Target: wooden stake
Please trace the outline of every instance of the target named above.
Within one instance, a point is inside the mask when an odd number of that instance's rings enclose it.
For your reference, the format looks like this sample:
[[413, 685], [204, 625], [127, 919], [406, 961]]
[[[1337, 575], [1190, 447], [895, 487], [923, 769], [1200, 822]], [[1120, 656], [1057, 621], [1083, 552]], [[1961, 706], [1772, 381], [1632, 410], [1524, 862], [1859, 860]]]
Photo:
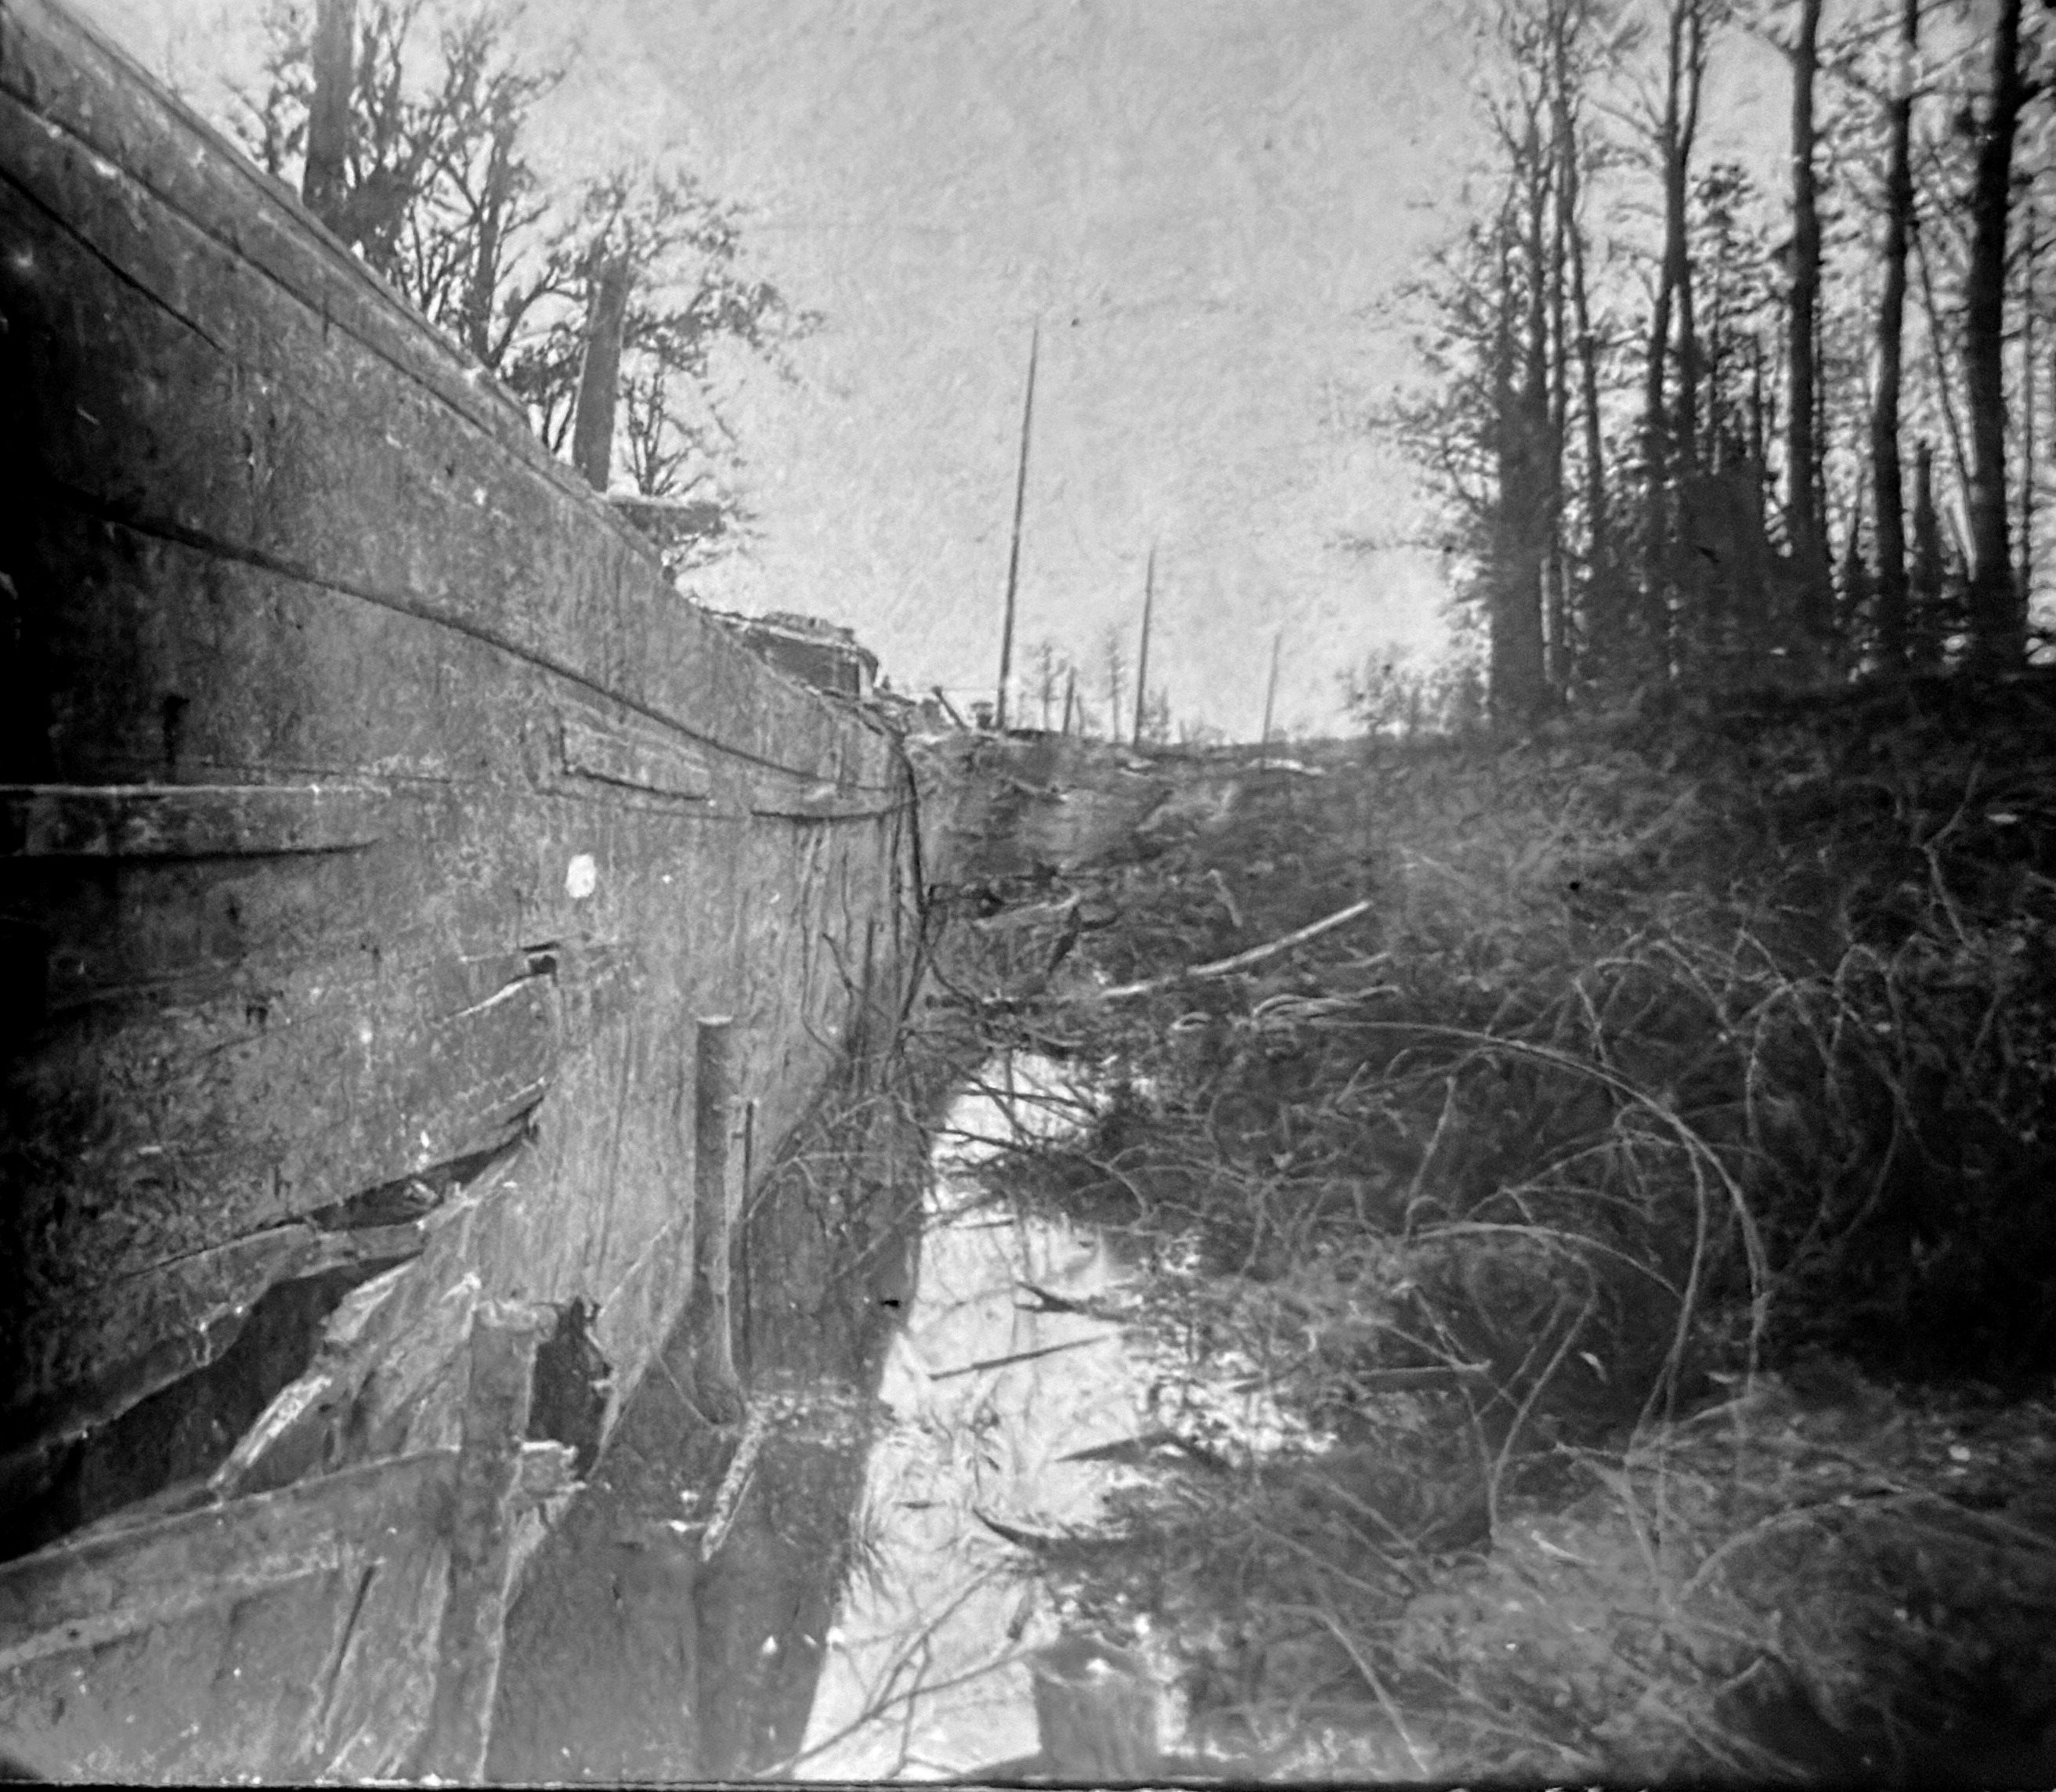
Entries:
[[743, 1402], [733, 1357], [730, 1272], [733, 1209], [729, 1185], [729, 1136], [733, 1098], [730, 1044], [733, 1022], [729, 1016], [702, 1018], [698, 1025], [695, 1070], [694, 1362], [698, 1402], [706, 1418], [718, 1424], [733, 1422], [742, 1416]]
[[[362, 1464], [263, 1494], [164, 1513], [132, 1509], [48, 1549], [0, 1565], [0, 1675], [47, 1656], [83, 1651], [315, 1574], [405, 1558], [423, 1539], [436, 1512], [449, 1510], [456, 1482], [458, 1451], [437, 1450]], [[513, 1499], [520, 1510], [572, 1486], [572, 1451], [546, 1442], [521, 1447]]]
[[1010, 679], [1015, 622], [1018, 580], [1036, 374], [1039, 349], [1039, 319], [1033, 329], [1017, 473], [1017, 485], [1006, 595], [1002, 650], [994, 715], [996, 730], [1003, 734], [1006, 726], [1006, 698]]
[[1153, 582], [1156, 548], [1153, 544], [1148, 558], [1145, 576], [1145, 597], [1138, 655], [1137, 678], [1137, 689], [1133, 744], [1139, 747], [1141, 743], [1147, 705], [1147, 674], [1153, 598]]
[[1271, 734], [1282, 637], [1282, 627], [1275, 635], [1259, 744], [1260, 754], [1267, 754]]

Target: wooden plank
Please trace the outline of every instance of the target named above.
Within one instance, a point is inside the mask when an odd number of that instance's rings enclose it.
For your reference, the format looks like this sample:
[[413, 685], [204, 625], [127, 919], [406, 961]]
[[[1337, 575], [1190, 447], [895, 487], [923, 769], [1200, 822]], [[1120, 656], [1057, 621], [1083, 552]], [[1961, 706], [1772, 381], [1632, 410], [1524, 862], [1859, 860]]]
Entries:
[[540, 1317], [535, 1310], [493, 1304], [480, 1307], [475, 1318], [470, 1354], [470, 1375], [450, 1523], [449, 1585], [440, 1625], [434, 1700], [418, 1760], [421, 1775], [472, 1784], [483, 1779], [493, 1700], [498, 1682], [512, 1561], [513, 1509], [522, 1444], [528, 1426]]
[[67, 1441], [113, 1421], [142, 1400], [214, 1362], [234, 1343], [257, 1299], [278, 1284], [350, 1266], [418, 1255], [426, 1239], [424, 1224], [417, 1221], [331, 1232], [301, 1224], [277, 1228], [172, 1263], [147, 1276], [125, 1278], [102, 1288], [92, 1310], [68, 1315], [77, 1335], [117, 1335], [131, 1348], [128, 1355], [100, 1362], [87, 1374], [30, 1404], [18, 1398], [6, 1417], [15, 1440], [0, 1462], [0, 1477]]
[[[169, 1516], [118, 1514], [80, 1537], [0, 1566], [0, 1674], [47, 1656], [89, 1648], [209, 1606], [224, 1605], [262, 1589], [347, 1564], [366, 1566], [409, 1551], [421, 1535], [448, 1523], [457, 1485], [460, 1452], [442, 1450], [364, 1465], [227, 1504], [209, 1501]], [[536, 1442], [516, 1450], [507, 1498], [516, 1509], [555, 1497], [572, 1486], [571, 1450], [556, 1442]]]
[[[257, 1299], [279, 1282], [353, 1264], [413, 1256], [453, 1212], [437, 1208], [414, 1216], [374, 1216], [378, 1223], [347, 1225], [347, 1201], [325, 1223], [272, 1226], [137, 1273], [61, 1288], [29, 1275], [6, 1320], [21, 1366], [0, 1414], [8, 1438], [8, 1462], [20, 1468], [212, 1362], [231, 1344]], [[478, 1205], [515, 1166], [504, 1161], [443, 1195], [446, 1209]], [[620, 975], [632, 956], [600, 953]], [[593, 1009], [605, 1009], [603, 993], [579, 997]], [[202, 1225], [212, 1216], [202, 1208], [191, 1223]], [[564, 963], [577, 966], [583, 954], [563, 954]]]
[[[330, 1316], [314, 1359], [303, 1375], [280, 1391], [210, 1480], [218, 1497], [235, 1497], [291, 1483], [316, 1464], [334, 1466], [384, 1447], [398, 1419], [421, 1398], [428, 1379], [459, 1354], [470, 1324], [476, 1284], [469, 1277], [452, 1289], [436, 1273], [439, 1265], [410, 1264], [397, 1266], [352, 1292]], [[489, 1166], [421, 1223], [432, 1235], [454, 1228], [459, 1234], [534, 1164], [533, 1148], [527, 1144]]]
[[635, 789], [705, 803], [714, 801], [714, 774], [703, 751], [678, 740], [642, 739], [621, 728], [599, 728], [567, 714], [559, 722], [563, 765], [567, 773]]
[[228, 785], [0, 785], [0, 857], [183, 858], [327, 852], [369, 847], [382, 837], [387, 792], [361, 784]]
[[882, 793], [876, 790], [853, 789], [830, 783], [816, 783], [801, 786], [790, 781], [760, 777], [754, 781], [750, 795], [750, 813], [759, 817], [816, 821], [871, 820], [899, 813], [907, 806], [904, 791]]
[[[567, 1045], [555, 969], [533, 970], [525, 953], [425, 967], [413, 975], [332, 988], [297, 1015], [284, 1000], [261, 1026], [245, 1023], [227, 1044], [207, 1037], [167, 1064], [164, 1031], [136, 1028], [86, 1041], [68, 1085], [100, 1112], [85, 1149], [53, 1157], [42, 1181], [21, 1190], [22, 1302], [7, 1323], [24, 1353], [2, 1412], [52, 1400], [105, 1404], [98, 1383], [112, 1373], [137, 1398], [196, 1364], [166, 1362], [137, 1382], [124, 1365], [172, 1349], [200, 1314], [252, 1303], [267, 1288], [338, 1248], [270, 1223], [504, 1144], [541, 1098]], [[44, 1066], [61, 1117], [68, 1082], [60, 1060]], [[589, 1015], [607, 1009], [605, 984], [583, 994]]]
[[[633, 944], [602, 941], [438, 960], [397, 971], [367, 963], [347, 977], [318, 965], [300, 967], [254, 1017], [239, 994], [161, 1015], [156, 1024], [81, 1030], [67, 1051], [46, 1050], [38, 1070], [53, 1114], [44, 1181], [19, 1191], [24, 1232], [34, 1223], [49, 1267], [36, 1271], [72, 1298], [217, 1248], [346, 1202], [350, 1196], [497, 1146], [540, 1099], [559, 1065], [633, 1004], [646, 967]], [[22, 1137], [36, 1137], [37, 1090], [17, 1086], [14, 1125]], [[180, 1189], [205, 1188], [206, 1202], [176, 1205]]]
[[[797, 685], [763, 677], [745, 649], [671, 591], [642, 543], [536, 446], [490, 429], [429, 382], [282, 280], [251, 251], [305, 227], [246, 173], [160, 192], [160, 169], [221, 162], [226, 146], [170, 127], [138, 130], [164, 152], [142, 157], [103, 121], [137, 109], [136, 97], [89, 66], [71, 67], [45, 9], [30, 4], [6, 14], [21, 44], [10, 65], [49, 64], [61, 73], [0, 95], [0, 160], [10, 171], [0, 212], [25, 251], [0, 271], [0, 297], [27, 352], [16, 369], [26, 414], [44, 426], [32, 449], [49, 485], [45, 496], [226, 559], [273, 568], [433, 621], [559, 670], [722, 750], [767, 765], [819, 765], [848, 730]], [[148, 681], [99, 693], [104, 705], [152, 700]]]
[[447, 1495], [454, 1458], [425, 1455], [352, 1470], [227, 1507], [207, 1509], [165, 1520], [139, 1533], [117, 1533], [56, 1547], [0, 1567], [0, 1671], [48, 1653], [90, 1647], [192, 1609], [225, 1602], [271, 1584], [337, 1567], [354, 1553], [378, 1561], [393, 1540], [433, 1522]]

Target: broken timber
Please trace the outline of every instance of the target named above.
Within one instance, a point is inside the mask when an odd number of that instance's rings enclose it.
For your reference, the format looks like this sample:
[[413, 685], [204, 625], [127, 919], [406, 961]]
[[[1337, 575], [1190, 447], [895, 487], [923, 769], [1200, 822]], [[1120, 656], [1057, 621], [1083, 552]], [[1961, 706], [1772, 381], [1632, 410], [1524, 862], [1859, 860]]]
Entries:
[[681, 1039], [701, 1014], [733, 1014], [727, 1093], [767, 1161], [834, 1066], [835, 1041], [873, 991], [845, 987], [844, 965], [900, 975], [915, 930], [910, 780], [893, 736], [867, 713], [781, 676], [670, 587], [641, 536], [533, 439], [523, 409], [464, 352], [405, 307], [279, 186], [55, 0], [0, 0], [0, 403], [12, 425], [0, 440], [0, 568], [16, 631], [0, 682], [0, 1730], [22, 1757], [119, 1778], [362, 1778], [476, 1760], [508, 1588], [568, 1485], [560, 1443], [526, 1438], [520, 1349], [488, 1368], [499, 1304], [590, 1311], [613, 1418], [694, 1295], [698, 1134]]
[[[200, 1607], [217, 1606], [348, 1561], [371, 1565], [421, 1527], [441, 1525], [455, 1492], [461, 1453], [443, 1450], [360, 1466], [266, 1494], [101, 1529], [0, 1568], [0, 1673], [49, 1655], [78, 1652], [169, 1620]], [[509, 1497], [516, 1506], [533, 1505], [568, 1487], [571, 1452], [563, 1446], [544, 1442], [522, 1446]]]
[[528, 1417], [539, 1316], [530, 1311], [490, 1307], [475, 1319], [470, 1351], [470, 1379], [452, 1499], [449, 1588], [441, 1617], [434, 1698], [420, 1763], [423, 1775], [469, 1783], [483, 1779], [512, 1566], [513, 1500], [519, 1489], [520, 1459]]

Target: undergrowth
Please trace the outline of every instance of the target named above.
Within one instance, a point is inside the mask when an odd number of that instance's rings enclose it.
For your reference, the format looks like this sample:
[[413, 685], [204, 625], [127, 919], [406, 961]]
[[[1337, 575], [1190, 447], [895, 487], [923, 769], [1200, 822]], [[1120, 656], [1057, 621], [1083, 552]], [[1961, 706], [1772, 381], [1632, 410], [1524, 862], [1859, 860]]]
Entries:
[[[2034, 678], [1667, 716], [1519, 744], [1329, 750], [1315, 773], [1242, 767], [1187, 774], [1124, 861], [1028, 892], [1012, 913], [955, 930], [948, 974], [991, 1046], [1067, 1058], [1101, 1094], [1087, 1125], [1020, 1137], [988, 1170], [998, 1197], [1111, 1228], [1139, 1266], [1125, 1310], [1158, 1365], [1152, 1439], [1096, 1535], [1051, 1541], [1044, 1566], [1103, 1628], [1172, 1638], [1196, 1743], [1279, 1772], [1931, 1778], [2032, 1752], [2055, 1719], [2056, 1515], [2042, 1494], [2056, 1322], [2056, 689]], [[1238, 973], [1184, 975], [1370, 896], [1369, 916]]]

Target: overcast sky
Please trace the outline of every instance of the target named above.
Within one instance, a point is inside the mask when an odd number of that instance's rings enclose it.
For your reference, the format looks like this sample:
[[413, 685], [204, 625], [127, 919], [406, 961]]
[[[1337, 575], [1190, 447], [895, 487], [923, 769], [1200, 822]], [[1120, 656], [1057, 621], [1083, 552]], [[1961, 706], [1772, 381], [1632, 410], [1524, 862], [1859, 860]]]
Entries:
[[[1427, 243], [1447, 227], [1472, 125], [1462, 89], [1470, 51], [1445, 0], [530, 0], [532, 28], [581, 43], [574, 75], [554, 101], [553, 148], [575, 162], [680, 149], [714, 192], [747, 204], [751, 262], [827, 324], [797, 350], [798, 383], [728, 369], [761, 543], [702, 587], [724, 607], [800, 610], [853, 625], [901, 687], [944, 685], [962, 702], [990, 688], [997, 669], [1022, 402], [1033, 326], [1042, 334], [1021, 567], [1016, 667], [1047, 636], [1097, 671], [1106, 625], [1124, 627], [1132, 661], [1149, 548], [1160, 547], [1151, 683], [1167, 687], [1175, 715], [1255, 735], [1272, 633], [1284, 631], [1280, 724], [1338, 726], [1337, 673], [1388, 639], [1432, 643], [1443, 588], [1432, 554], [1346, 544], [1406, 536], [1417, 526], [1406, 469], [1348, 419], [1402, 373], [1404, 347], [1374, 309]], [[155, 67], [176, 66], [188, 85], [253, 26], [260, 0], [88, 0], [90, 10]]]

